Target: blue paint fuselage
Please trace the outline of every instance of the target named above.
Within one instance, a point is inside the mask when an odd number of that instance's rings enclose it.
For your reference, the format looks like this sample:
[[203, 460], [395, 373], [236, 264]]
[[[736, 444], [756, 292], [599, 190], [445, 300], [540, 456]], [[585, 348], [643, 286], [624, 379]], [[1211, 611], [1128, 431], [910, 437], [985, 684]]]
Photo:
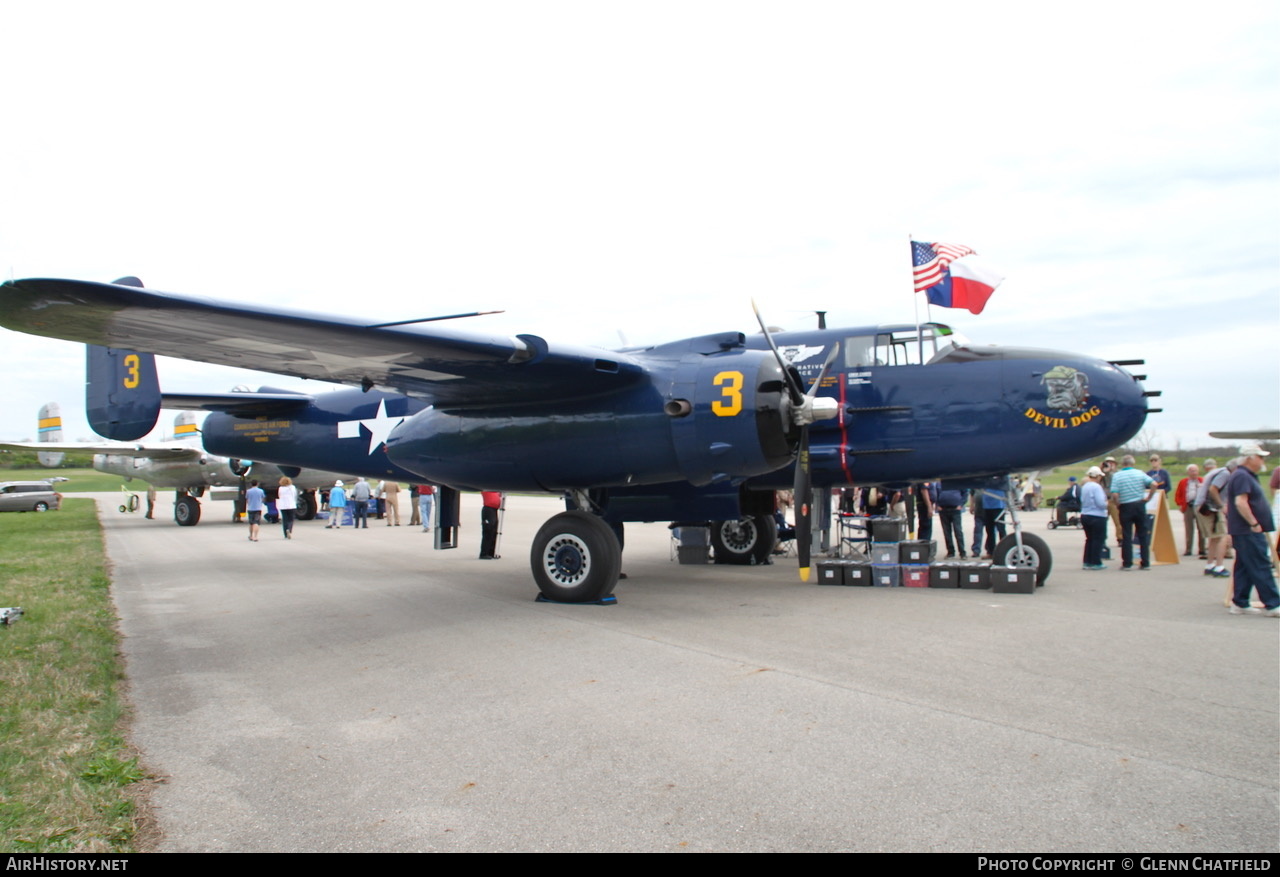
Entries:
[[[743, 491], [790, 488], [797, 430], [787, 423], [782, 375], [763, 337], [729, 334], [625, 353], [643, 366], [644, 377], [611, 393], [531, 399], [523, 404], [430, 406], [421, 400], [391, 392], [348, 390], [316, 395], [305, 405], [275, 416], [210, 415], [204, 426], [206, 448], [213, 453], [406, 481], [428, 481], [464, 489], [551, 491], [588, 488], [615, 498], [613, 517], [629, 520], [680, 519], [701, 505], [725, 512]], [[819, 487], [980, 478], [1067, 464], [1114, 449], [1141, 430], [1147, 411], [1143, 388], [1134, 376], [1112, 363], [1059, 351], [971, 346], [942, 326], [829, 330], [782, 334], [776, 340], [807, 388], [816, 380], [832, 344], [841, 346], [817, 393], [839, 401], [839, 416], [811, 426], [812, 482]]]
[[[938, 479], [962, 479], [1052, 468], [1116, 449], [1141, 429], [1148, 411], [1143, 388], [1131, 374], [1108, 362], [1059, 351], [994, 347], [954, 347], [923, 358], [925, 364], [884, 364], [884, 344], [861, 356], [850, 352], [853, 340], [865, 340], [870, 330], [855, 330], [824, 381], [820, 393], [840, 400], [840, 419], [814, 423], [810, 442], [816, 486], [899, 484]], [[797, 367], [810, 385], [818, 369], [807, 362], [822, 362], [837, 330], [777, 336], [782, 350], [822, 348]], [[755, 486], [787, 487], [791, 484], [789, 469], [750, 482]]]

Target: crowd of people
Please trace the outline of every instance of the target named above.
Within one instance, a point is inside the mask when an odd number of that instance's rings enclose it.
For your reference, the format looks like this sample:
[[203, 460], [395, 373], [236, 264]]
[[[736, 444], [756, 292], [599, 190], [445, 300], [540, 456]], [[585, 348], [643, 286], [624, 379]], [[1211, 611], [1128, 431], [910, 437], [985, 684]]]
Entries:
[[[1078, 522], [1084, 533], [1083, 570], [1098, 571], [1109, 569], [1108, 522], [1112, 525], [1120, 555], [1119, 571], [1139, 572], [1152, 569], [1152, 540], [1159, 508], [1171, 494], [1182, 516], [1183, 556], [1205, 560], [1204, 576], [1231, 580], [1226, 602], [1233, 614], [1261, 613], [1280, 618], [1280, 601], [1273, 569], [1280, 547], [1275, 535], [1280, 501], [1280, 468], [1272, 470], [1265, 488], [1259, 478], [1269, 452], [1254, 442], [1240, 447], [1237, 457], [1220, 466], [1213, 458], [1186, 467], [1186, 475], [1175, 484], [1160, 455], [1150, 454], [1146, 471], [1138, 468], [1135, 456], [1107, 457], [1100, 466], [1090, 466], [1080, 481], [1070, 475], [1066, 491], [1055, 500], [1055, 525]], [[995, 490], [957, 490], [933, 481], [901, 490], [879, 487], [842, 490], [841, 511], [852, 514], [893, 516], [905, 519], [918, 539], [932, 540], [934, 516], [940, 521], [946, 558], [990, 558], [1005, 535], [1006, 492]], [[1033, 511], [1041, 501], [1039, 480], [1029, 477], [1019, 479], [1012, 493], [1024, 511]], [[963, 520], [966, 507], [973, 519], [972, 539], [966, 539]], [[1261, 608], [1249, 602], [1255, 591]], [[1233, 570], [1225, 564], [1235, 553]]]
[[[403, 490], [399, 482], [383, 480], [373, 484], [358, 476], [350, 485], [340, 479], [328, 488], [318, 491], [319, 508], [329, 519], [324, 529], [368, 529], [370, 519], [385, 522], [386, 527], [401, 526], [400, 496]], [[258, 480], [252, 480], [244, 492], [244, 509], [249, 528], [249, 541], [259, 541], [261, 523], [265, 520], [272, 523], [279, 522], [285, 539], [292, 539], [299, 501], [298, 489], [287, 476], [281, 478], [275, 489], [275, 498], [270, 498]], [[483, 491], [482, 498], [480, 559], [495, 559], [500, 523], [500, 512], [504, 504], [503, 493], [496, 491]], [[408, 489], [411, 512], [408, 527], [421, 527], [422, 532], [432, 532], [431, 522], [436, 488], [428, 484], [411, 484]]]
[[[1110, 457], [1085, 471], [1083, 483], [1070, 476], [1067, 490], [1056, 500], [1060, 513], [1077, 513], [1084, 533], [1083, 570], [1106, 571], [1108, 522], [1113, 523], [1121, 555], [1120, 571], [1146, 571], [1152, 567], [1152, 537], [1157, 511], [1171, 493], [1183, 517], [1184, 556], [1205, 560], [1204, 576], [1232, 579], [1227, 601], [1232, 614], [1258, 613], [1280, 618], [1280, 597], [1275, 582], [1273, 562], [1280, 548], [1275, 540], [1275, 506], [1280, 503], [1280, 468], [1271, 472], [1268, 492], [1258, 478], [1270, 453], [1252, 442], [1240, 448], [1238, 457], [1219, 467], [1215, 459], [1205, 459], [1203, 468], [1191, 463], [1175, 487], [1158, 454], [1149, 455], [1150, 469], [1138, 470], [1135, 456]], [[1006, 492], [997, 490], [958, 490], [933, 481], [899, 490], [876, 487], [852, 488], [840, 492], [842, 512], [903, 518], [919, 540], [932, 540], [934, 516], [940, 520], [946, 558], [991, 558], [1005, 535]], [[339, 480], [321, 496], [329, 515], [328, 529], [340, 529], [348, 516], [353, 529], [367, 528], [370, 517], [400, 527], [400, 484], [383, 480], [374, 485], [359, 477], [350, 487]], [[291, 539], [299, 501], [297, 488], [284, 476], [271, 503], [256, 479], [244, 493], [250, 541], [258, 541], [264, 515], [280, 521], [285, 539]], [[499, 491], [483, 492], [481, 559], [494, 559], [503, 497]], [[412, 515], [409, 524], [429, 533], [435, 489], [429, 484], [410, 485]], [[1039, 500], [1039, 480], [1024, 478], [1013, 491], [1025, 510], [1033, 511]], [[973, 517], [972, 539], [966, 540], [962, 519], [966, 506]], [[1229, 549], [1234, 551], [1234, 570], [1225, 568]], [[1255, 591], [1262, 608], [1250, 603]]]

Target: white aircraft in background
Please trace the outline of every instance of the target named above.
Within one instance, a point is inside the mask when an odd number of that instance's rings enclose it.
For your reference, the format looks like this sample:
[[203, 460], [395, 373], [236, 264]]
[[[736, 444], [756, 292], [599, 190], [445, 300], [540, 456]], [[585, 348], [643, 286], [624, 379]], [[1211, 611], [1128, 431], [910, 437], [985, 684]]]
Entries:
[[[66, 450], [94, 453], [93, 469], [120, 476], [129, 481], [136, 478], [156, 488], [175, 490], [174, 519], [181, 526], [194, 526], [201, 518], [200, 498], [209, 490], [212, 498], [235, 498], [249, 478], [257, 478], [271, 500], [280, 478], [288, 474], [299, 491], [298, 520], [313, 519], [320, 506], [315, 491], [348, 476], [316, 470], [299, 469], [208, 454], [200, 444], [200, 433], [193, 411], [180, 411], [175, 418], [173, 439], [164, 441], [113, 442], [63, 442], [60, 407], [52, 401], [39, 410], [38, 442], [0, 442], [0, 450], [36, 450], [41, 464], [51, 468], [60, 465]], [[59, 452], [48, 450], [57, 445]]]

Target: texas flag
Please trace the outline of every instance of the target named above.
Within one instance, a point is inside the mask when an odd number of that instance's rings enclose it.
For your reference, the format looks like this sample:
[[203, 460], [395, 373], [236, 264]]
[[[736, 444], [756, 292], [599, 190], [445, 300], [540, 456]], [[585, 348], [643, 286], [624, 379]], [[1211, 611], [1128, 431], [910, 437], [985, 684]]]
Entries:
[[1005, 277], [974, 258], [976, 254], [971, 248], [960, 245], [911, 241], [916, 292], [925, 291], [931, 304], [952, 308], [965, 308], [975, 314], [980, 314], [992, 293]]

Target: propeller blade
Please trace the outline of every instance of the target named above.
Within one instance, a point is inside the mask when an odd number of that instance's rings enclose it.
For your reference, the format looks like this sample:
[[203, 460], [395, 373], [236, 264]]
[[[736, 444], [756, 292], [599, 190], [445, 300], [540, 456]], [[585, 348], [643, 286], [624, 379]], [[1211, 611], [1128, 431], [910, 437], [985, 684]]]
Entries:
[[839, 345], [837, 344], [832, 346], [818, 374], [805, 397], [812, 399], [815, 397], [819, 388], [839, 350]]
[[[806, 424], [801, 429], [793, 489], [796, 512], [796, 538], [800, 577], [803, 582], [808, 582], [811, 566], [812, 532], [812, 510], [813, 498], [809, 435], [810, 426]], [[838, 351], [838, 344], [833, 346], [806, 396], [807, 401], [814, 399], [821, 384]]]
[[788, 388], [790, 392], [792, 403], [798, 405], [804, 400], [805, 394], [792, 371], [790, 363], [782, 356], [764, 320], [756, 303], [753, 298], [752, 303], [753, 311], [761, 328], [762, 332], [786, 378]]
[[802, 582], [808, 582], [811, 567], [812, 515], [812, 492], [809, 447], [809, 426], [804, 426], [801, 430], [799, 449], [795, 470], [793, 493], [795, 512], [796, 544], [800, 577]]

